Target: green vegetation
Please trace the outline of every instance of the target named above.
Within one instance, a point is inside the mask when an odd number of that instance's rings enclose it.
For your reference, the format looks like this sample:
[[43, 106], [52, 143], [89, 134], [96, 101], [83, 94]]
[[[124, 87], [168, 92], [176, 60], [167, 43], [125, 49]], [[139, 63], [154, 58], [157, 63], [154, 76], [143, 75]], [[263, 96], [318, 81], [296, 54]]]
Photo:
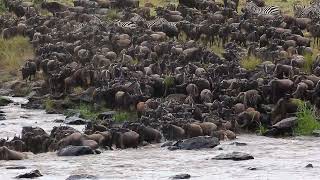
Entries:
[[34, 51], [32, 46], [29, 41], [29, 39], [21, 36], [20, 36], [15, 37], [10, 39], [6, 39], [0, 38], [0, 74], [2, 78], [0, 78], [0, 82], [5, 82], [13, 79], [13, 77], [17, 75], [18, 69], [23, 65], [25, 60], [34, 58]]
[[240, 63], [241, 67], [242, 67], [248, 70], [253, 70], [255, 69], [257, 65], [261, 64], [262, 61], [260, 61], [262, 60], [254, 56], [247, 56], [241, 60], [240, 59]]
[[312, 54], [308, 53], [304, 55], [304, 59], [305, 61], [303, 69], [306, 73], [310, 73], [312, 72], [313, 60], [314, 58]]
[[106, 16], [105, 15], [105, 20], [108, 21], [113, 21], [119, 19], [120, 19], [120, 15], [118, 14], [118, 10], [116, 9], [109, 9]]
[[116, 122], [121, 122], [119, 123], [127, 121], [132, 121], [136, 119], [137, 119], [137, 114], [134, 112], [124, 111], [120, 111], [118, 112], [113, 116], [113, 120]]
[[320, 129], [320, 123], [317, 119], [315, 108], [310, 106], [310, 105], [305, 102], [300, 105], [297, 113], [298, 121], [297, 125], [294, 130], [294, 133], [297, 135], [311, 135], [314, 130], [316, 130]]
[[51, 99], [47, 99], [44, 101], [44, 105], [46, 112], [52, 112], [53, 111], [55, 106], [53, 101]]
[[257, 131], [258, 134], [261, 135], [265, 134], [268, 130], [269, 129], [260, 123], [258, 128]]
[[4, 4], [4, 0], [0, 0], [0, 15], [5, 12], [7, 11], [7, 10]]
[[224, 49], [221, 45], [220, 47], [219, 44], [215, 44], [215, 43], [211, 45], [210, 48], [213, 52], [221, 57], [222, 57], [223, 52], [224, 54]]
[[168, 89], [173, 86], [174, 86], [175, 81], [174, 77], [170, 76], [166, 76], [164, 80], [165, 90], [164, 96], [168, 95], [167, 94]]

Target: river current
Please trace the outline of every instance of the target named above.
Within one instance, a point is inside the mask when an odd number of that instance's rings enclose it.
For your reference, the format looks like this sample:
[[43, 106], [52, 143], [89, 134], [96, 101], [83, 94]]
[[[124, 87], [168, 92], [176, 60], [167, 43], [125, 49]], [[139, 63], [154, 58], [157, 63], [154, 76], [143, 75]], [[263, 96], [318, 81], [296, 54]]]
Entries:
[[[43, 180], [63, 180], [72, 175], [86, 174], [95, 176], [98, 179], [121, 179], [144, 180], [168, 179], [177, 174], [186, 173], [191, 175], [191, 179], [216, 180], [230, 180], [228, 179], [250, 180], [320, 180], [320, 139], [315, 137], [271, 138], [254, 135], [239, 135], [235, 141], [223, 141], [219, 146], [213, 149], [193, 151], [170, 151], [165, 148], [160, 148], [160, 144], [155, 144], [135, 149], [131, 149], [108, 151], [104, 151], [98, 155], [92, 155], [76, 157], [58, 157], [54, 152], [37, 154], [28, 153], [28, 159], [20, 161], [0, 161], [0, 180], [14, 179], [15, 176], [38, 168], [44, 176], [36, 179]], [[0, 138], [11, 138], [15, 135], [20, 135], [23, 126], [39, 126], [49, 133], [53, 127], [62, 125], [58, 123], [54, 123], [54, 119], [64, 119], [64, 115], [52, 114], [46, 114], [44, 110], [33, 110], [21, 108], [21, 104], [28, 102], [23, 98], [10, 98], [15, 102], [7, 106], [0, 108], [1, 110], [5, 112], [7, 120], [0, 121]], [[222, 153], [234, 152], [233, 151], [243, 152], [248, 153], [254, 156], [254, 160], [240, 161], [218, 160], [212, 160], [211, 158]], [[25, 166], [27, 169], [5, 169], [13, 166]], [[247, 143], [247, 146], [237, 146], [231, 143], [236, 142]], [[79, 130], [83, 130], [85, 126], [72, 126]], [[314, 168], [304, 168], [309, 163], [313, 164]], [[257, 170], [248, 170], [253, 168]]]

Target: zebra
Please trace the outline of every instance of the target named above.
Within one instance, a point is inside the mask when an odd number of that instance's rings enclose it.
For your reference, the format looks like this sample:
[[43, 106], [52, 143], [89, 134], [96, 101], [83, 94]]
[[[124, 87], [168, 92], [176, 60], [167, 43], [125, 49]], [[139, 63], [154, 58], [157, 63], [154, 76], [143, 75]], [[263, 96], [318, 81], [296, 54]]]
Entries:
[[122, 21], [118, 20], [114, 22], [115, 25], [119, 27], [133, 29], [137, 27], [138, 26], [134, 23], [130, 21]]
[[281, 15], [281, 11], [280, 11], [279, 7], [273, 6], [268, 6], [260, 7], [255, 4], [256, 3], [251, 2], [247, 2], [245, 8], [247, 12], [255, 15], [273, 15], [277, 16]]
[[302, 5], [296, 4], [293, 7], [294, 13], [294, 17], [298, 18], [302, 18], [319, 19], [320, 17], [320, 4], [318, 5], [313, 5], [306, 7]]

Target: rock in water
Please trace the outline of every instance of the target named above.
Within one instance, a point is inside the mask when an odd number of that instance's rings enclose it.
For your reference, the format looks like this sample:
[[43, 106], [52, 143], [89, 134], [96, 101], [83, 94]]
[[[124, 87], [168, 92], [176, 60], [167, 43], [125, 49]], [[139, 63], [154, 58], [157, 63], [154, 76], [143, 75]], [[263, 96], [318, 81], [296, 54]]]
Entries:
[[[314, 130], [312, 133], [312, 135], [316, 137], [320, 137], [320, 130]], [[0, 118], [1, 118], [1, 117], [0, 116]]]
[[6, 169], [28, 169], [24, 166], [12, 166], [10, 167], [6, 167]]
[[232, 142], [234, 143], [230, 143], [230, 145], [241, 146], [246, 146], [247, 144], [248, 143], [236, 142]]
[[307, 166], [306, 164], [306, 168], [313, 168], [313, 165], [312, 164], [308, 164]]
[[238, 152], [234, 152], [226, 154], [221, 154], [211, 159], [220, 160], [232, 160], [237, 161], [248, 160], [253, 159], [255, 158], [251, 155], [246, 153]]
[[197, 136], [199, 137], [195, 137], [187, 139], [180, 141], [177, 142], [168, 148], [170, 150], [182, 149], [183, 150], [191, 150], [207, 148], [213, 148], [220, 144], [219, 141], [219, 139], [215, 137], [205, 136]]
[[77, 117], [73, 116], [71, 117], [69, 117], [65, 119], [64, 123], [70, 125], [82, 125], [87, 124], [87, 120]]
[[284, 119], [273, 125], [273, 127], [279, 130], [284, 130], [291, 129], [296, 125], [298, 118], [296, 117], [292, 117]]
[[191, 175], [187, 174], [179, 174], [174, 176], [170, 179], [190, 179], [191, 177]]
[[79, 156], [83, 155], [94, 154], [94, 152], [90, 147], [86, 146], [68, 146], [64, 148], [63, 148], [57, 152], [57, 155], [60, 156]]
[[28, 173], [22, 174], [17, 176], [16, 178], [34, 178], [43, 176], [40, 172], [39, 170], [36, 170], [32, 171]]
[[86, 174], [80, 174], [78, 175], [73, 175], [69, 176], [66, 180], [74, 180], [89, 179], [99, 179], [95, 176]]
[[13, 102], [13, 101], [7, 98], [0, 96], [0, 106], [5, 106]]

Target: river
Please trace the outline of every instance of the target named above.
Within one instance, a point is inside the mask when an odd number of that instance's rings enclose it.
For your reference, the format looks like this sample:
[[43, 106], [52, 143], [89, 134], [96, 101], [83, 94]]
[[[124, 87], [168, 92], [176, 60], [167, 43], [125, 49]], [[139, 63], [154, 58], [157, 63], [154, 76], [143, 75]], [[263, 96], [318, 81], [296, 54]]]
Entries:
[[[35, 155], [28, 153], [29, 159], [18, 161], [0, 161], [0, 180], [12, 179], [19, 174], [25, 173], [38, 168], [44, 176], [37, 179], [46, 180], [61, 180], [65, 179], [71, 175], [82, 174], [94, 175], [99, 179], [123, 179], [142, 180], [169, 179], [176, 174], [187, 173], [191, 175], [191, 179], [212, 180], [226, 180], [230, 179], [249, 180], [281, 180], [285, 179], [292, 180], [316, 180], [320, 179], [320, 139], [315, 137], [275, 138], [271, 138], [254, 135], [241, 135], [234, 141], [239, 142], [247, 143], [247, 146], [238, 146], [231, 144], [233, 141], [224, 141], [216, 148], [207, 150], [191, 151], [169, 151], [164, 148], [160, 148], [160, 144], [152, 145], [136, 149], [105, 151], [101, 154], [77, 157], [59, 157], [54, 153], [44, 153]], [[20, 104], [28, 102], [23, 98], [11, 98], [15, 103], [11, 104], [0, 109], [5, 112], [7, 120], [0, 121], [0, 138], [12, 137], [20, 134], [23, 126], [39, 126], [49, 133], [52, 127], [61, 125], [53, 122], [54, 119], [63, 119], [65, 116], [54, 114], [47, 114], [42, 110], [33, 110], [20, 108]], [[212, 160], [211, 158], [219, 154], [234, 151], [244, 152], [253, 155], [255, 159], [246, 161]], [[13, 170], [5, 168], [12, 166], [24, 166], [28, 169]], [[314, 168], [304, 168], [309, 163], [313, 164]], [[84, 126], [73, 126], [79, 130], [83, 130]], [[257, 170], [249, 170], [250, 167]]]

